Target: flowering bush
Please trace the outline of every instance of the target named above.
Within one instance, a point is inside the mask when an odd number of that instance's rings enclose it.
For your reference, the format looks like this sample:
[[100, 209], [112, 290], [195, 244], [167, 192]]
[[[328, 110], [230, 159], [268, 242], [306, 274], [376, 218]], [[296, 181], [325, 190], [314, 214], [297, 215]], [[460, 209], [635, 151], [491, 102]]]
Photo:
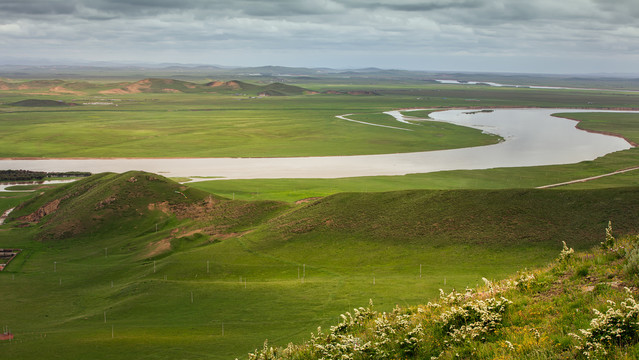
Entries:
[[254, 353], [249, 353], [248, 355], [248, 359], [251, 360], [272, 360], [277, 359], [277, 349], [268, 346], [268, 340], [266, 340], [263, 345], [263, 349], [260, 351], [256, 349]]
[[403, 339], [399, 341], [399, 346], [402, 351], [405, 355], [414, 355], [418, 346], [423, 340], [424, 334], [423, 329], [421, 324], [418, 324], [414, 329], [407, 333]]
[[559, 255], [558, 259], [558, 262], [563, 263], [569, 260], [574, 254], [574, 249], [572, 248], [568, 248], [566, 243], [562, 240], [563, 246], [563, 248]]
[[575, 347], [587, 358], [599, 358], [607, 354], [606, 348], [614, 344], [623, 344], [637, 341], [639, 328], [637, 320], [639, 313], [639, 305], [629, 291], [626, 287], [626, 289], [629, 293], [629, 297], [618, 306], [615, 302], [608, 300], [610, 305], [604, 314], [593, 308], [596, 317], [591, 320], [589, 329], [580, 329], [582, 336], [571, 334], [570, 335], [578, 339], [581, 343]]
[[[388, 358], [390, 353], [400, 352], [404, 355], [411, 355], [415, 354], [424, 337], [423, 328], [421, 323], [414, 324], [416, 320], [414, 315], [407, 313], [397, 306], [391, 313], [378, 313], [368, 308], [354, 309], [354, 315], [347, 313], [342, 316], [342, 322], [336, 326], [331, 327], [331, 331], [326, 335], [319, 328], [317, 334], [312, 334], [309, 345], [313, 350], [313, 358], [328, 359], [381, 359]], [[372, 332], [365, 332], [357, 336], [347, 333], [358, 327], [372, 329]]]
[[610, 249], [614, 246], [615, 242], [615, 239], [612, 234], [612, 228], [611, 221], [609, 221], [607, 226], [605, 230], [605, 239], [604, 241], [600, 243], [602, 249]]
[[443, 290], [439, 289], [440, 294], [439, 298], [441, 303], [448, 305], [460, 304], [466, 301], [472, 297], [474, 293], [474, 289], [466, 288], [465, 293], [459, 293], [453, 289], [449, 294], [445, 294]]
[[378, 313], [372, 309], [374, 305], [370, 299], [368, 308], [361, 307], [353, 310], [354, 314], [347, 312], [341, 315], [342, 321], [337, 325], [330, 328], [332, 334], [337, 334], [344, 333], [349, 330], [357, 326], [361, 326], [365, 325], [367, 320], [374, 318]]
[[515, 286], [518, 290], [522, 292], [526, 292], [530, 290], [537, 284], [537, 280], [534, 274], [530, 273], [522, 273], [515, 282]]
[[502, 315], [506, 310], [508, 305], [513, 303], [502, 296], [500, 299], [492, 298], [484, 300], [472, 300], [460, 306], [453, 306], [450, 310], [443, 313], [439, 318], [439, 322], [444, 333], [451, 337], [453, 342], [463, 342], [467, 340], [474, 340], [481, 336], [480, 340], [485, 340], [484, 335], [492, 333], [498, 328], [502, 321]]

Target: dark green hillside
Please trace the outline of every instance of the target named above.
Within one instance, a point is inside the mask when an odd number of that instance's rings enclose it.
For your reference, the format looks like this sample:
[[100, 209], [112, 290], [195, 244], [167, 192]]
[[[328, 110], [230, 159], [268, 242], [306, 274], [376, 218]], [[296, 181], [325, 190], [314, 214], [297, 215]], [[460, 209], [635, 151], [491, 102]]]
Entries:
[[260, 92], [268, 96], [286, 96], [301, 95], [309, 93], [309, 90], [302, 88], [298, 86], [289, 85], [281, 83], [271, 83], [271, 84], [261, 87]]
[[103, 93], [119, 94], [138, 93], [198, 93], [205, 92], [207, 89], [205, 85], [184, 81], [171, 79], [153, 78], [148, 78], [132, 83], [121, 84], [121, 88], [107, 90]]
[[73, 104], [68, 103], [61, 101], [41, 99], [28, 99], [8, 104], [7, 105], [15, 106], [28, 107], [61, 107], [72, 106]]
[[230, 81], [211, 81], [205, 85], [217, 91], [226, 92], [240, 92], [255, 93], [260, 90], [261, 86], [237, 80], [232, 80]]
[[222, 92], [235, 93], [239, 92], [251, 95], [282, 96], [288, 96], [301, 95], [310, 93], [310, 91], [301, 87], [297, 86], [280, 83], [273, 83], [266, 85], [257, 85], [237, 80], [227, 81], [228, 82], [218, 81], [208, 82], [206, 85], [217, 92]]
[[376, 193], [341, 193], [318, 200], [298, 210], [275, 219], [269, 225], [270, 238], [285, 242], [300, 238], [321, 239], [346, 236], [373, 241], [439, 246], [456, 244], [473, 246], [548, 245], [556, 246], [562, 241], [566, 241], [581, 249], [597, 244], [602, 230], [610, 219], [618, 225], [617, 230], [623, 234], [639, 232], [639, 187], [583, 191], [557, 190], [498, 190], [494, 191], [476, 190], [434, 191], [423, 190]]

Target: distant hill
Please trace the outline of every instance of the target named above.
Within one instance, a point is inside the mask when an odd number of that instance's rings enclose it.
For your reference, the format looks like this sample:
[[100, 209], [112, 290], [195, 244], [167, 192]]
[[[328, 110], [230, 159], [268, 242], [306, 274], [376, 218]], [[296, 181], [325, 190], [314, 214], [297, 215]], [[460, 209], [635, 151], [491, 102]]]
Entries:
[[204, 85], [214, 89], [217, 91], [244, 91], [254, 93], [260, 89], [261, 86], [237, 80], [233, 80], [229, 81], [213, 81]]
[[104, 86], [103, 84], [86, 82], [87, 81], [68, 81], [55, 79], [53, 80], [34, 80], [18, 82], [15, 82], [0, 80], [0, 91], [26, 91], [33, 90], [44, 91], [52, 93], [60, 94], [83, 95], [85, 91], [97, 90]]
[[450, 79], [462, 81], [494, 82], [504, 84], [534, 85], [541, 86], [566, 86], [571, 87], [634, 90], [639, 90], [639, 77], [635, 74], [598, 74], [568, 75], [495, 73], [477, 73], [458, 71], [453, 72], [406, 70], [370, 68], [357, 69], [306, 68], [300, 67], [267, 66], [251, 67], [224, 67], [212, 65], [182, 64], [148, 64], [130, 65], [102, 62], [89, 65], [0, 65], [0, 77], [20, 79], [97, 79], [111, 81], [115, 79], [164, 78], [187, 80], [209, 78], [234, 79], [265, 82], [275, 82], [285, 80], [325, 83], [331, 83], [364, 84], [384, 82], [415, 84], [434, 83], [434, 79]]
[[132, 83], [124, 83], [118, 88], [111, 89], [100, 91], [100, 93], [107, 94], [123, 94], [146, 93], [193, 93], [202, 92], [205, 88], [201, 85], [180, 80], [166, 79], [149, 78]]
[[[234, 95], [257, 96], [295, 96], [319, 94], [319, 92], [280, 81], [269, 83], [265, 85], [252, 83], [240, 80], [232, 80], [226, 81], [218, 80], [200, 83], [169, 78], [147, 78], [134, 82], [104, 83], [77, 81], [51, 80], [36, 80], [15, 82], [0, 80], [0, 91], [34, 91], [45, 94], [65, 94], [79, 96], [85, 96], [89, 94], [116, 95], [121, 95], [143, 93], [216, 93]], [[328, 95], [380, 95], [373, 91], [356, 89], [347, 91], [329, 90], [321, 92]]]
[[72, 106], [76, 105], [72, 103], [68, 103], [61, 101], [41, 99], [29, 99], [11, 103], [6, 105], [25, 107], [62, 107]]
[[271, 84], [261, 87], [260, 94], [267, 96], [288, 96], [308, 94], [312, 94], [317, 93], [300, 87], [281, 83], [271, 83]]
[[0, 80], [0, 90], [25, 90], [36, 89], [49, 88], [63, 85], [66, 82], [62, 80], [34, 80], [22, 82], [11, 82]]
[[171, 79], [156, 79], [150, 78], [128, 84], [124, 84], [119, 88], [100, 91], [104, 94], [156, 93], [204, 93], [208, 92], [215, 93], [240, 93], [248, 95], [275, 96], [288, 96], [308, 94], [313, 92], [309, 90], [296, 86], [279, 83], [274, 83], [266, 85], [257, 85], [237, 80], [225, 81], [214, 81], [203, 84]]

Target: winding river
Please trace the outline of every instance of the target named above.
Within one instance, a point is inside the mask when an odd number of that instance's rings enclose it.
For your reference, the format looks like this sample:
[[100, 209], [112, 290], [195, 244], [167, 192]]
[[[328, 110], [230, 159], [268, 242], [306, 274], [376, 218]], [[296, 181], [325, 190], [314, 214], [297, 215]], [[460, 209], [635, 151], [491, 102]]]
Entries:
[[[501, 136], [505, 141], [486, 146], [436, 151], [376, 155], [315, 157], [257, 158], [191, 158], [169, 159], [57, 159], [35, 160], [8, 159], [0, 160], [0, 169], [22, 169], [38, 171], [53, 171], [124, 172], [130, 170], [142, 170], [171, 177], [211, 177], [232, 179], [279, 178], [332, 178], [383, 175], [403, 175], [411, 173], [424, 173], [449, 170], [464, 170], [577, 163], [586, 160], [591, 160], [613, 152], [629, 149], [633, 146], [623, 138], [583, 131], [576, 128], [576, 121], [550, 116], [554, 113], [567, 112], [605, 112], [600, 110], [550, 109], [496, 109], [491, 112], [480, 112], [465, 110], [450, 110], [431, 113], [431, 117], [436, 120], [479, 129], [485, 132]], [[397, 120], [397, 126], [410, 129], [412, 125], [399, 111], [390, 111]], [[361, 122], [361, 127], [374, 125]], [[387, 131], [399, 131], [389, 127]]]

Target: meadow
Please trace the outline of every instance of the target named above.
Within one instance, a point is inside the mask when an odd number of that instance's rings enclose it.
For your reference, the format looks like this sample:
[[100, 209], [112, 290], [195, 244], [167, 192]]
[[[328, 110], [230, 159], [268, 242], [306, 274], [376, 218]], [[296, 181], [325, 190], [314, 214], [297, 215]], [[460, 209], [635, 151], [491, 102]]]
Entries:
[[[632, 149], [580, 164], [525, 168], [459, 171], [401, 176], [337, 179], [220, 180], [178, 184], [155, 174], [101, 174], [74, 183], [30, 193], [0, 193], [0, 212], [23, 203], [0, 228], [0, 247], [25, 249], [0, 276], [1, 324], [16, 334], [12, 342], [0, 342], [0, 353], [11, 358], [169, 359], [215, 359], [244, 358], [266, 340], [275, 345], [304, 341], [319, 325], [326, 329], [340, 321], [339, 315], [372, 301], [377, 311], [391, 311], [396, 305], [415, 306], [436, 299], [440, 288], [447, 292], [480, 285], [482, 277], [499, 280], [524, 268], [540, 267], [557, 256], [563, 240], [579, 251], [598, 245], [609, 220], [613, 220], [616, 235], [639, 234], [637, 176], [631, 173], [551, 190], [535, 190], [531, 188], [636, 166], [636, 150]], [[357, 120], [384, 123], [389, 117], [380, 113], [395, 108], [467, 106], [520, 106], [634, 108], [638, 102], [636, 93], [491, 88], [474, 86], [306, 83], [297, 85], [320, 92], [328, 89], [373, 91], [379, 95], [303, 95], [254, 98], [226, 93], [152, 93], [118, 94], [118, 108], [95, 104], [63, 108], [25, 108], [6, 104], [37, 96], [16, 90], [0, 92], [0, 130], [12, 135], [0, 138], [0, 157], [213, 156], [286, 156], [411, 151], [489, 143], [496, 139], [458, 127], [423, 129], [411, 135], [341, 121], [333, 116], [352, 112]], [[579, 114], [580, 127], [619, 134], [637, 142], [635, 114]], [[68, 101], [107, 98], [91, 90], [74, 87], [86, 93], [61, 95], [48, 92], [37, 97]], [[31, 223], [21, 218], [60, 198], [58, 209]], [[296, 204], [296, 200], [318, 197]]]
[[[403, 108], [430, 108], [515, 106], [614, 108], [634, 108], [638, 94], [619, 91], [579, 91], [524, 89], [506, 89], [477, 86], [426, 85], [422, 86], [362, 85], [296, 84], [319, 93], [312, 95], [275, 96], [259, 97], [243, 89], [216, 91], [199, 89], [200, 84], [166, 83], [160, 79], [150, 80], [148, 92], [136, 93], [100, 94], [104, 89], [114, 86], [129, 89], [121, 84], [101, 84], [98, 88], [56, 81], [54, 89], [65, 89], [72, 93], [52, 92], [49, 83], [32, 85], [32, 90], [0, 90], [0, 131], [4, 135], [0, 145], [0, 157], [263, 157], [374, 154], [434, 150], [491, 144], [499, 140], [478, 131], [446, 124], [442, 125], [422, 124], [412, 126], [413, 132], [399, 131], [354, 123], [335, 118], [336, 115], [351, 114], [363, 121], [395, 124], [390, 117], [380, 112]], [[55, 100], [77, 104], [93, 104], [63, 107], [14, 106], [20, 101], [33, 98]], [[323, 93], [329, 89], [345, 92], [357, 90], [361, 95]], [[189, 92], [167, 93], [168, 90]]]

